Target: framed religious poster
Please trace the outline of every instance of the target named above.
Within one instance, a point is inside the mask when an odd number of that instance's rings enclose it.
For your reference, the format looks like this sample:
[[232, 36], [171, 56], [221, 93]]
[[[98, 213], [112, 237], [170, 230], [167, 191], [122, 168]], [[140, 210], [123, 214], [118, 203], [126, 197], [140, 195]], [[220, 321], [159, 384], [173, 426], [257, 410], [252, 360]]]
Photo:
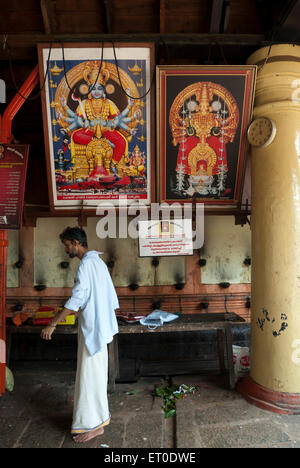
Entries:
[[204, 203], [207, 208], [235, 208], [240, 202], [245, 168], [246, 152], [246, 133], [252, 113], [256, 72], [256, 66], [232, 66], [157, 66], [157, 100], [158, 130], [157, 149], [159, 174], [158, 179], [160, 201], [172, 202], [177, 201], [183, 202], [195, 200]]
[[154, 182], [152, 160], [154, 154], [153, 125], [153, 95], [151, 87], [154, 70], [154, 46], [150, 44], [114, 44], [98, 43], [80, 44], [71, 43], [65, 44], [39, 44], [39, 63], [41, 83], [43, 87], [43, 113], [50, 201], [52, 209], [72, 209], [79, 207], [95, 208], [99, 204], [118, 205], [119, 199], [138, 200], [148, 205], [151, 201]]

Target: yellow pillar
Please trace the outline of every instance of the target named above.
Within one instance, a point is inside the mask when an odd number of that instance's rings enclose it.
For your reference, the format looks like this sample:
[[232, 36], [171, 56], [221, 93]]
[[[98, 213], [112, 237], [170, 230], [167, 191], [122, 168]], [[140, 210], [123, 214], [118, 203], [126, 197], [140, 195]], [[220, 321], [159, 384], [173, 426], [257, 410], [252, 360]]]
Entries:
[[252, 210], [251, 215], [252, 249], [251, 338], [251, 375], [240, 383], [238, 390], [252, 403], [270, 410], [282, 413], [294, 413], [300, 411], [300, 47], [287, 44], [261, 48], [249, 57], [248, 64], [258, 64], [258, 71], [255, 98], [254, 119], [264, 116], [272, 119], [276, 127], [276, 135], [272, 143], [264, 147], [251, 147]]

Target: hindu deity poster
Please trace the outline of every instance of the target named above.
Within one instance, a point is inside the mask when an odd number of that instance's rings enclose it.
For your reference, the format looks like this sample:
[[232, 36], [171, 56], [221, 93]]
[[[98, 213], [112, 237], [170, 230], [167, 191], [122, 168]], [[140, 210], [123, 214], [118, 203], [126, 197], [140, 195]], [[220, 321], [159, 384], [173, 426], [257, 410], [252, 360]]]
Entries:
[[237, 206], [240, 201], [244, 174], [246, 155], [246, 131], [251, 117], [256, 73], [256, 66], [159, 66], [157, 70], [158, 145], [159, 188], [161, 201], [187, 201], [196, 200], [211, 208], [218, 207], [231, 208]]
[[40, 78], [43, 86], [43, 109], [50, 202], [52, 208], [97, 207], [100, 202], [117, 205], [120, 199], [139, 200], [147, 204], [151, 203], [151, 149], [152, 145], [151, 130], [151, 89], [153, 47], [148, 44], [133, 45], [91, 44], [39, 45]]

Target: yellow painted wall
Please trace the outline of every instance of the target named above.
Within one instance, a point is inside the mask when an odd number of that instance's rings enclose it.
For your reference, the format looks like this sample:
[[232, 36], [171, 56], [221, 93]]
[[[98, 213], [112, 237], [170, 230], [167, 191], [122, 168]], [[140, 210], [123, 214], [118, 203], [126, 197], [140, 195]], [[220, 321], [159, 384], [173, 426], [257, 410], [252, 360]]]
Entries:
[[246, 257], [251, 257], [251, 231], [248, 223], [243, 226], [235, 225], [235, 218], [232, 216], [206, 216], [204, 226], [204, 244], [201, 250], [201, 258], [206, 259], [207, 262], [205, 266], [201, 268], [201, 279], [203, 284], [217, 284], [221, 282], [228, 282], [232, 284], [247, 283], [251, 283], [251, 266], [244, 265], [244, 261]]
[[[243, 263], [245, 258], [250, 255], [251, 232], [248, 225], [236, 226], [234, 216], [206, 216], [204, 223], [204, 245], [201, 251], [201, 257], [207, 260], [206, 266], [199, 269], [199, 282], [201, 275], [203, 284], [216, 284], [221, 282], [240, 283], [250, 283], [251, 267], [246, 267]], [[160, 262], [157, 268], [152, 267], [152, 258], [138, 258], [138, 241], [133, 239], [99, 239], [96, 234], [97, 223], [100, 218], [88, 218], [87, 226], [84, 228], [88, 236], [89, 248], [104, 252], [102, 259], [106, 262], [112, 258], [115, 263], [111, 271], [113, 280], [116, 287], [127, 286], [132, 283], [137, 283], [141, 286], [166, 285], [172, 285], [178, 282], [185, 282], [185, 257], [160, 258]], [[71, 259], [64, 253], [64, 247], [59, 238], [59, 234], [68, 226], [75, 226], [78, 218], [38, 218], [35, 230], [35, 253], [34, 258], [35, 284], [45, 284], [49, 287], [72, 287], [79, 262], [78, 258]], [[10, 231], [9, 236], [7, 279], [7, 287], [18, 287], [18, 271], [13, 265], [18, 259], [18, 231]], [[69, 261], [70, 265], [68, 269], [62, 269], [59, 264], [63, 261]]]
[[9, 242], [7, 254], [7, 287], [18, 287], [19, 283], [19, 271], [14, 265], [19, 259], [19, 241], [18, 243], [19, 231], [8, 231], [8, 240]]
[[[77, 218], [39, 218], [35, 229], [34, 256], [34, 280], [35, 284], [44, 284], [48, 287], [69, 287], [73, 286], [76, 273], [79, 263], [77, 258], [71, 259], [64, 253], [64, 247], [59, 238], [59, 234], [68, 226], [75, 226], [77, 223]], [[69, 261], [70, 265], [68, 269], [63, 269], [59, 266], [62, 261]]]
[[[130, 238], [124, 239], [100, 239], [96, 233], [96, 226], [99, 218], [88, 218], [87, 226], [83, 228], [87, 233], [89, 249], [104, 252], [102, 257], [105, 262], [114, 259], [114, 266], [111, 270], [112, 277], [116, 287], [128, 286], [132, 283], [137, 283], [141, 286], [163, 285], [174, 284], [176, 280], [176, 273], [180, 272], [182, 281], [185, 282], [185, 259], [182, 257], [162, 258], [156, 270], [152, 265], [152, 258], [138, 258], [138, 241]], [[78, 259], [71, 259], [65, 254], [63, 245], [60, 241], [59, 234], [68, 226], [75, 226], [78, 220], [69, 218], [58, 218], [54, 220], [49, 218], [39, 218], [35, 231], [35, 283], [45, 284], [49, 287], [72, 287], [78, 264]], [[62, 261], [69, 261], [71, 266], [67, 269], [61, 269], [59, 265]]]

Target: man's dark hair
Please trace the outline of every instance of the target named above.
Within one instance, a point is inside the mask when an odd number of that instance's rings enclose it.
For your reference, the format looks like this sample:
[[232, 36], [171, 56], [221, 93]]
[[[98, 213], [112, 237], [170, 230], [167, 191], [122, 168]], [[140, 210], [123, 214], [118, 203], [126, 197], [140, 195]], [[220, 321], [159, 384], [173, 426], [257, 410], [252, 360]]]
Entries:
[[67, 227], [59, 236], [62, 242], [66, 240], [68, 240], [72, 242], [72, 243], [76, 240], [84, 247], [88, 247], [87, 238], [86, 234], [84, 230], [78, 227]]

